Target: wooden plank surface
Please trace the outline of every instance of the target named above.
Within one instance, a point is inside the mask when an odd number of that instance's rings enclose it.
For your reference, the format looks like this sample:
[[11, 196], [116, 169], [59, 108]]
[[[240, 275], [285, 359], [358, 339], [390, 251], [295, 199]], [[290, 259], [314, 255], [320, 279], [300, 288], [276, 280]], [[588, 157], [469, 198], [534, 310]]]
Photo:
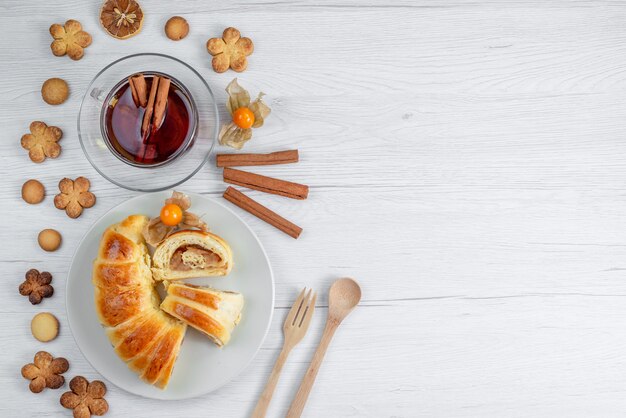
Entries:
[[[0, 159], [2, 224], [0, 261], [5, 283], [0, 311], [0, 353], [0, 417], [70, 416], [57, 402], [62, 390], [32, 395], [18, 372], [39, 348], [69, 358], [72, 366], [69, 376], [99, 377], [80, 353], [67, 326], [64, 296], [66, 276], [76, 245], [89, 226], [111, 207], [137, 194], [114, 186], [96, 174], [81, 153], [75, 122], [82, 95], [93, 76], [110, 61], [137, 52], [161, 52], [185, 60], [202, 74], [223, 104], [225, 87], [235, 75], [252, 91], [264, 90], [273, 113], [245, 150], [258, 153], [298, 147], [301, 161], [297, 165], [262, 167], [255, 172], [310, 185], [310, 199], [298, 202], [254, 192], [249, 194], [305, 229], [296, 242], [248, 214], [240, 212], [264, 243], [276, 274], [276, 310], [270, 333], [255, 362], [233, 382], [207, 397], [170, 403], [138, 398], [109, 385], [110, 417], [245, 417], [252, 411], [281, 345], [281, 323], [298, 289], [307, 284], [325, 292], [334, 278], [350, 275], [363, 285], [363, 302], [336, 335], [305, 411], [305, 417], [608, 417], [624, 415], [626, 378], [626, 149], [626, 3], [615, 1], [337, 1], [143, 1], [146, 18], [142, 34], [124, 42], [108, 37], [97, 25], [99, 2], [3, 0], [0, 4], [0, 93]], [[309, 334], [288, 361], [267, 416], [284, 416], [319, 339], [328, 305], [323, 293]], [[204, 43], [232, 24], [256, 42], [247, 72], [214, 74]], [[42, 120], [64, 129], [62, 157], [37, 165], [30, 162], [18, 142], [32, 120]], [[52, 198], [61, 177], [89, 176], [99, 202], [75, 221], [53, 207]], [[51, 56], [48, 25], [78, 18], [94, 39], [81, 62]], [[55, 296], [34, 308], [16, 290], [28, 268], [47, 270], [54, 274]], [[31, 337], [28, 325], [34, 313], [51, 310], [61, 321], [61, 335], [53, 343], [39, 344]], [[225, 187], [213, 160], [180, 189], [219, 198]], [[39, 96], [41, 82], [56, 75], [69, 81], [72, 97], [60, 107], [47, 106]], [[20, 185], [29, 177], [43, 181], [49, 194], [42, 205], [29, 206], [20, 201]], [[185, 16], [192, 28], [187, 40], [177, 43], [166, 40], [161, 29], [173, 14]], [[65, 240], [61, 251], [45, 254], [35, 245], [38, 231], [48, 226], [62, 231]]]

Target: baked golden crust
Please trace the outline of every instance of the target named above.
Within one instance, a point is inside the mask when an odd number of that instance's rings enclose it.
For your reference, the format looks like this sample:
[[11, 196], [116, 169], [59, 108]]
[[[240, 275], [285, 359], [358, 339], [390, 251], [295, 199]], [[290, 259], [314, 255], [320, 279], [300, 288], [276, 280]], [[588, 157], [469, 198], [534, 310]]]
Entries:
[[132, 262], [136, 261], [139, 255], [140, 249], [136, 244], [122, 234], [109, 229], [105, 234], [101, 243], [99, 257], [110, 263]]
[[151, 299], [150, 294], [141, 288], [134, 289], [121, 292], [116, 288], [107, 288], [95, 287], [95, 306], [102, 325], [107, 326], [116, 326], [140, 314], [145, 310], [150, 308]]
[[203, 292], [196, 286], [189, 284], [185, 286], [172, 286], [172, 289], [167, 293], [174, 296], [179, 296], [199, 303], [209, 307], [213, 309], [218, 309], [218, 306], [220, 299], [217, 295], [209, 293]]
[[168, 303], [163, 307], [167, 312], [171, 311], [174, 316], [186, 322], [190, 325], [208, 335], [214, 336], [218, 338], [224, 337], [225, 329], [219, 323], [209, 316], [199, 310], [179, 302], [173, 301]]
[[96, 262], [94, 265], [94, 273], [93, 277], [95, 286], [103, 287], [107, 288], [112, 287], [123, 289], [135, 288], [140, 287], [142, 283], [137, 281], [137, 276], [144, 274], [140, 265], [136, 263], [112, 264], [108, 262]]
[[153, 346], [152, 355], [149, 365], [144, 370], [142, 378], [150, 383], [155, 384], [161, 379], [158, 385], [167, 384], [172, 369], [184, 335], [185, 328], [180, 324], [172, 326], [163, 334], [158, 343]]
[[164, 388], [168, 382], [184, 336], [186, 325], [174, 319], [159, 309], [160, 299], [154, 287], [150, 269], [150, 258], [141, 232], [149, 220], [146, 216], [134, 215], [110, 227], [104, 232], [98, 253], [98, 257], [94, 262], [92, 279], [96, 311], [118, 356], [146, 382]]
[[118, 326], [107, 328], [106, 332], [109, 339], [114, 348], [120, 345], [126, 338], [130, 336], [132, 332], [145, 322], [151, 318], [153, 312], [149, 311], [142, 314], [137, 315], [118, 325]]
[[243, 295], [235, 292], [222, 291], [208, 287], [197, 286], [176, 282], [168, 284], [167, 295], [161, 304], [161, 309], [205, 334], [220, 347], [227, 344], [235, 327], [239, 322], [244, 303]]
[[161, 333], [165, 332], [163, 325], [156, 313], [153, 313], [148, 320], [142, 323], [128, 334], [115, 348], [116, 353], [122, 358], [130, 360], [143, 353], [149, 350], [152, 344], [156, 343]]

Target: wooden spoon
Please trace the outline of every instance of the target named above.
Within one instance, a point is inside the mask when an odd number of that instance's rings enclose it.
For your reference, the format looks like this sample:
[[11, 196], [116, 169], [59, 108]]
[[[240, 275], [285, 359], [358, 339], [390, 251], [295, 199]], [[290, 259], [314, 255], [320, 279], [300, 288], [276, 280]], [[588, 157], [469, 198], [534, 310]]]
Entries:
[[316, 377], [317, 373], [322, 362], [327, 349], [337, 328], [344, 318], [354, 309], [361, 299], [361, 290], [358, 284], [353, 279], [347, 278], [343, 278], [334, 282], [331, 287], [329, 293], [329, 307], [326, 325], [318, 347], [314, 355], [310, 365], [302, 381], [298, 391], [287, 413], [286, 418], [299, 418], [301, 415]]

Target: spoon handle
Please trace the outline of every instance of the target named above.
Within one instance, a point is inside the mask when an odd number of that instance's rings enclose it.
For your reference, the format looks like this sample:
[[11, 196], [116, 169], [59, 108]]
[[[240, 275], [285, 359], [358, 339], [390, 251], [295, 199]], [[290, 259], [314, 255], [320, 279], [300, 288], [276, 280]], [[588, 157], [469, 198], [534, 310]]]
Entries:
[[278, 382], [280, 374], [289, 354], [292, 348], [285, 343], [274, 366], [269, 379], [263, 392], [252, 414], [251, 418], [261, 418], [265, 417], [268, 408], [274, 392], [274, 390]]
[[319, 369], [324, 358], [325, 354], [339, 323], [329, 319], [326, 324], [322, 337], [307, 371], [304, 376], [297, 393], [287, 413], [286, 418], [299, 418], [301, 415], [317, 375]]

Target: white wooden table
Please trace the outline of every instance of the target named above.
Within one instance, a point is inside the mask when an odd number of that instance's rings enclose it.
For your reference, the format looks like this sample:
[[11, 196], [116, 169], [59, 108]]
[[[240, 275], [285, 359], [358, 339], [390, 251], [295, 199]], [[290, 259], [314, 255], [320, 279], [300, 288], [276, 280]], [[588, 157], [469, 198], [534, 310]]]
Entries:
[[[66, 275], [75, 248], [86, 229], [108, 209], [135, 195], [100, 178], [83, 156], [75, 128], [81, 95], [96, 72], [114, 59], [137, 52], [160, 52], [181, 58], [200, 71], [223, 103], [225, 86], [236, 75], [213, 73], [204, 43], [232, 24], [255, 41], [255, 52], [239, 81], [253, 92], [263, 89], [274, 112], [245, 150], [263, 152], [298, 147], [301, 163], [255, 170], [311, 185], [310, 199], [301, 203], [258, 193], [249, 194], [306, 229], [297, 242], [239, 210], [264, 243], [276, 274], [276, 310], [270, 333], [253, 364], [231, 383], [209, 396], [171, 403], [138, 398], [109, 385], [110, 417], [245, 417], [251, 412], [279, 351], [283, 318], [298, 290], [307, 284], [323, 292], [309, 334], [293, 353], [283, 373], [268, 416], [284, 416], [319, 339], [327, 311], [326, 289], [337, 276], [353, 276], [363, 285], [363, 301], [335, 337], [305, 411], [305, 417], [623, 417], [626, 404], [626, 3], [612, 1], [316, 1], [142, 1], [146, 16], [142, 34], [123, 42], [107, 36], [98, 26], [99, 2], [3, 0], [0, 6], [0, 93], [2, 224], [0, 231], [3, 291], [0, 306], [0, 417], [70, 416], [57, 402], [62, 390], [31, 394], [18, 371], [41, 348], [71, 360], [70, 376], [99, 377], [81, 355], [68, 329], [64, 301]], [[62, 157], [37, 165], [30, 162], [18, 141], [32, 120], [42, 120], [64, 129]], [[61, 177], [89, 176], [99, 202], [75, 221], [53, 207], [52, 198]], [[49, 24], [77, 18], [94, 37], [81, 62], [51, 56]], [[29, 267], [52, 272], [56, 295], [33, 308], [16, 290]], [[29, 321], [39, 311], [52, 311], [61, 321], [61, 336], [49, 344], [37, 343], [30, 334]], [[219, 198], [225, 187], [213, 161], [180, 189]], [[39, 92], [42, 81], [55, 75], [68, 79], [72, 92], [69, 101], [57, 108], [43, 104]], [[20, 200], [20, 187], [27, 178], [40, 178], [49, 193], [44, 203], [31, 207]], [[175, 13], [187, 17], [192, 29], [187, 39], [176, 44], [161, 33], [165, 21]], [[50, 226], [63, 232], [64, 244], [57, 253], [43, 253], [36, 244], [37, 232]]]

